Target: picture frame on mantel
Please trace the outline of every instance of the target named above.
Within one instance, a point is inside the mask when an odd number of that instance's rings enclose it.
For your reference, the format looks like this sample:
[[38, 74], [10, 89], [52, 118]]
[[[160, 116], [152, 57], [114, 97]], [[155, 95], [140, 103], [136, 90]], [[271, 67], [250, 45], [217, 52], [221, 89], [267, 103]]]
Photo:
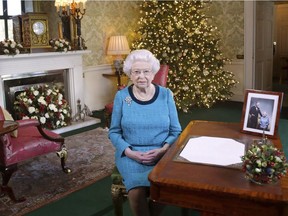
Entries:
[[246, 90], [242, 112], [241, 125], [242, 125], [241, 132], [245, 133], [249, 133], [255, 135], [263, 136], [264, 133], [267, 138], [276, 138], [277, 134], [279, 121], [283, 98], [283, 92], [279, 92], [256, 90], [250, 89]]

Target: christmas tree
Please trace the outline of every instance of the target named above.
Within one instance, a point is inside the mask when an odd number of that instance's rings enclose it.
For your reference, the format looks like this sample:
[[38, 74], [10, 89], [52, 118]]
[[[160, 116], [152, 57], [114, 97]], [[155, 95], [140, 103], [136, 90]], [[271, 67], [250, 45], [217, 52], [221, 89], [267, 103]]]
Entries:
[[168, 87], [173, 91], [177, 108], [186, 112], [193, 106], [203, 107], [210, 107], [218, 101], [224, 101], [229, 99], [232, 95], [231, 89], [237, 83], [234, 79], [234, 75], [230, 72], [223, 70], [223, 66], [228, 61], [223, 56], [218, 46], [219, 40], [217, 36], [217, 28], [209, 24], [209, 20], [202, 9], [207, 6], [208, 2], [195, 0], [193, 1], [186, 0], [176, 1], [154, 1], [142, 2], [140, 8], [141, 16], [139, 22], [139, 27], [136, 32], [135, 40], [132, 45], [132, 49], [148, 49], [160, 60], [161, 64], [168, 64], [170, 68], [168, 80]]

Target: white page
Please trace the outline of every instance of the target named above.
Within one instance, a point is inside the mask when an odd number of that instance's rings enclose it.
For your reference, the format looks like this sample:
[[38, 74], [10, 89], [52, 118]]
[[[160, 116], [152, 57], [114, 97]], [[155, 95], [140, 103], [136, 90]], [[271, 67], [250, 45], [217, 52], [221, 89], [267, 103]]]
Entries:
[[190, 138], [186, 145], [180, 154], [180, 156], [192, 162], [210, 164], [226, 166], [242, 162], [240, 157], [243, 156], [245, 151], [245, 144], [236, 141], [232, 139], [226, 138], [213, 137], [201, 136], [202, 137]]

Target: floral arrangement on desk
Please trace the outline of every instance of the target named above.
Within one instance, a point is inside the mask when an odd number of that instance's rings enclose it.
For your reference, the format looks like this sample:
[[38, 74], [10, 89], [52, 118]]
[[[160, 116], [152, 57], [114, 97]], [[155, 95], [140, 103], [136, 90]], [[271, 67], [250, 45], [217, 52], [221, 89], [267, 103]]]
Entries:
[[281, 178], [286, 175], [288, 166], [284, 153], [275, 147], [271, 144], [267, 144], [266, 142], [263, 144], [252, 144], [251, 146], [245, 154], [245, 155], [240, 158], [243, 162], [243, 170], [245, 173], [245, 177], [250, 180], [256, 183], [261, 184], [268, 184], [277, 182]]
[[22, 45], [21, 44], [11, 40], [5, 39], [5, 40], [0, 42], [0, 54], [3, 55], [14, 55], [19, 54], [24, 50]]
[[38, 86], [33, 86], [20, 93], [16, 98], [14, 105], [15, 112], [18, 119], [28, 119], [26, 118], [34, 119], [38, 119], [41, 124], [46, 128], [51, 129], [55, 129], [63, 127], [69, 125], [71, 121], [71, 110], [68, 104], [68, 102], [64, 99], [63, 94], [61, 89], [55, 85], [51, 86], [47, 85], [40, 85]]
[[54, 50], [60, 52], [66, 52], [71, 50], [72, 49], [71, 46], [70, 42], [64, 39], [51, 39], [49, 42], [49, 43]]

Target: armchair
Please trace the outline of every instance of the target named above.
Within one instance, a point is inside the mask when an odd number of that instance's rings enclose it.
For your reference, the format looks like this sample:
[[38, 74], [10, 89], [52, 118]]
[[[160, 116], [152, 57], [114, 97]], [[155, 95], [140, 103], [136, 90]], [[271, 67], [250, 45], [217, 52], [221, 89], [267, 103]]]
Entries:
[[[12, 175], [17, 169], [17, 164], [38, 156], [47, 154], [51, 152], [56, 152], [59, 157], [60, 156], [62, 169], [66, 174], [72, 171], [64, 165], [67, 157], [67, 151], [64, 144], [64, 138], [57, 134], [51, 131], [42, 128], [38, 120], [34, 119], [28, 119], [26, 120], [17, 120], [18, 125], [17, 134], [16, 136], [10, 133], [4, 134], [0, 136], [0, 170], [2, 177], [2, 182], [1, 187], [0, 196], [8, 195], [14, 202], [21, 202], [25, 200], [25, 197], [17, 199], [15, 196], [12, 188], [8, 186], [9, 181]], [[8, 119], [4, 114], [4, 110], [0, 107], [0, 122]]]
[[[117, 216], [122, 216], [123, 214], [123, 202], [127, 197], [127, 192], [123, 183], [122, 182], [122, 177], [119, 172], [116, 166], [115, 166], [112, 172], [111, 177], [112, 181], [111, 192], [114, 209], [114, 215]], [[154, 78], [153, 83], [166, 87], [167, 80], [168, 76], [169, 66], [167, 65], [161, 65], [160, 69], [157, 73]], [[113, 107], [112, 105], [111, 112], [112, 114], [112, 109]]]

